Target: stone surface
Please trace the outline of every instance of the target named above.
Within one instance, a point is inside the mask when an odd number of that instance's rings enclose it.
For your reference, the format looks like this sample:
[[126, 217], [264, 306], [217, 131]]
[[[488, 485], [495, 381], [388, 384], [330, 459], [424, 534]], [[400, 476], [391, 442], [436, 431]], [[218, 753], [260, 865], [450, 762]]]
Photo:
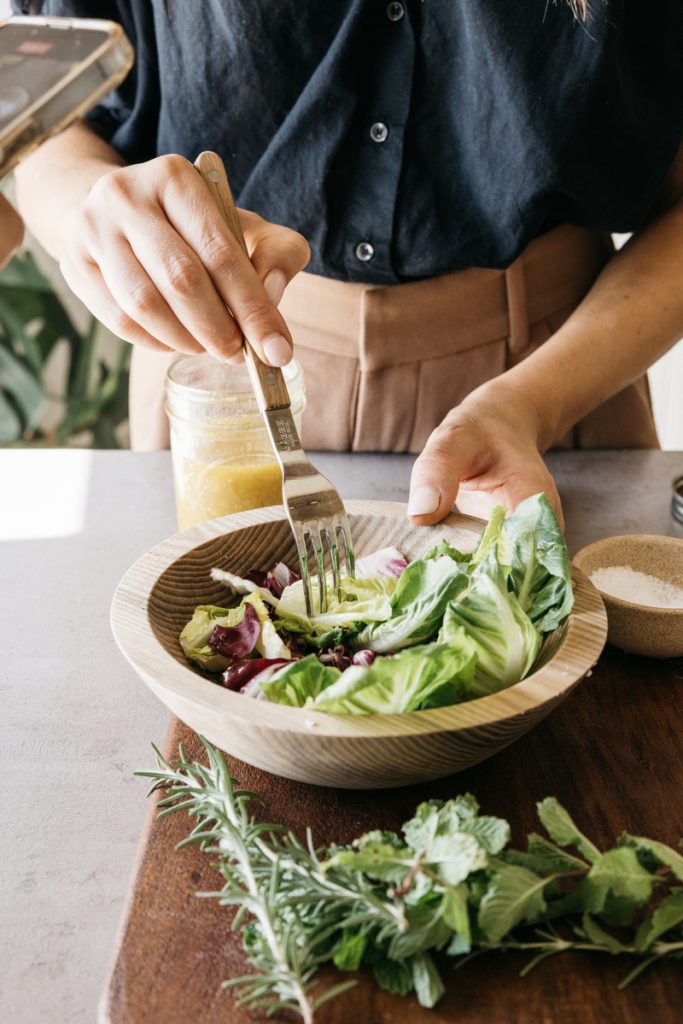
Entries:
[[[109, 605], [116, 583], [135, 558], [176, 529], [169, 454], [4, 451], [0, 453], [0, 571], [1, 691], [0, 752], [5, 827], [0, 838], [0, 962], [3, 966], [0, 993], [0, 1020], [21, 1024], [93, 1022], [145, 814], [145, 783], [132, 777], [134, 769], [151, 765], [150, 743], [163, 741], [168, 715], [121, 658], [109, 631]], [[670, 482], [683, 468], [683, 452], [556, 453], [549, 458], [563, 497], [571, 551], [599, 537], [625, 532], [651, 532], [683, 537], [683, 529], [670, 518]], [[412, 456], [326, 455], [315, 456], [316, 465], [338, 485], [344, 497], [405, 499]]]

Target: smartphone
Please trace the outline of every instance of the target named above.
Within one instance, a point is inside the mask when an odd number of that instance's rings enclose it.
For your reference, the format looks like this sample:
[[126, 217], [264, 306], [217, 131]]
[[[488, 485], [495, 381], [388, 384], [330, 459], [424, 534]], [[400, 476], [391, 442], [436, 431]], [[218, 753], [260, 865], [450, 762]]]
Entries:
[[133, 63], [133, 49], [121, 26], [110, 20], [38, 17], [16, 17], [0, 22], [0, 176], [6, 175], [29, 152], [82, 116], [125, 78]]

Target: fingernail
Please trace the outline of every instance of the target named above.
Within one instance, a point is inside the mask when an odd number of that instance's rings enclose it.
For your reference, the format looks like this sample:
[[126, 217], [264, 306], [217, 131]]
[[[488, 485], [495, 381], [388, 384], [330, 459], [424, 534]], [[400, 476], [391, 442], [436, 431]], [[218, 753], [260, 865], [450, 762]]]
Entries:
[[433, 486], [420, 486], [410, 496], [407, 510], [409, 515], [416, 516], [431, 514], [437, 510], [440, 502], [440, 494]]
[[263, 282], [263, 286], [272, 303], [277, 307], [281, 300], [287, 283], [287, 279], [282, 271], [278, 269], [272, 269], [266, 276]]
[[263, 343], [264, 353], [268, 362], [274, 366], [284, 366], [292, 359], [292, 349], [288, 341], [284, 336], [277, 334], [272, 334]]
[[231, 356], [226, 358], [225, 362], [229, 365], [239, 365], [244, 363], [244, 353], [242, 348], [237, 353]]

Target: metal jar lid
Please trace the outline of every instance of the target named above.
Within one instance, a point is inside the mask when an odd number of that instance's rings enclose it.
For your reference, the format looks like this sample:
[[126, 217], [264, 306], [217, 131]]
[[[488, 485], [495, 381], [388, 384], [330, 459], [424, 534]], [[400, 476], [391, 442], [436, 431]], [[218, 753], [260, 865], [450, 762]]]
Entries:
[[683, 525], [683, 474], [673, 480], [672, 487], [672, 491], [671, 512], [674, 519]]

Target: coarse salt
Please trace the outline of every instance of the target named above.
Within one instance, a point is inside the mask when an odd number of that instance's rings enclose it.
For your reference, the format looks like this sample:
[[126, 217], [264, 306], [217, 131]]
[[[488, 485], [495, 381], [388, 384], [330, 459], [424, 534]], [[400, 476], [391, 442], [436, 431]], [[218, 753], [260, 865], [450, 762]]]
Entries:
[[599, 590], [607, 594], [633, 603], [650, 607], [683, 609], [683, 587], [649, 574], [637, 571], [628, 566], [610, 566], [597, 569], [591, 574], [591, 580]]

